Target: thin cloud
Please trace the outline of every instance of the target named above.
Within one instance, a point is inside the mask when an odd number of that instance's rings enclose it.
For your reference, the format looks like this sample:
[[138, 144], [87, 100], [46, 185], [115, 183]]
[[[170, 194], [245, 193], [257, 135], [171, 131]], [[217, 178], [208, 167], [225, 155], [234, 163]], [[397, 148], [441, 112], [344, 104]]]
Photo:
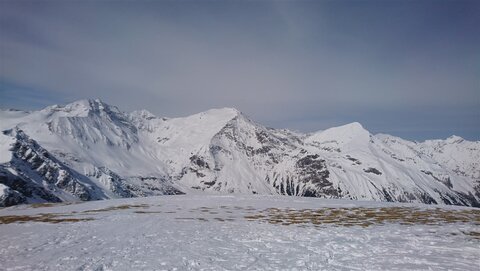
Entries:
[[[392, 130], [397, 126], [411, 127], [410, 120], [397, 113], [413, 109], [425, 121], [401, 135], [410, 138], [424, 139], [421, 129], [440, 130], [478, 139], [480, 128], [472, 129], [472, 125], [479, 127], [480, 98], [478, 68], [480, 34], [475, 26], [480, 24], [480, 8], [476, 2], [391, 2], [387, 3], [311, 1], [299, 2], [230, 2], [143, 1], [139, 2], [52, 2], [2, 1], [0, 5], [0, 80], [17, 86], [18, 92], [28, 95], [20, 89], [38, 89], [38, 94], [57, 93], [51, 103], [89, 97], [98, 97], [127, 110], [146, 108], [160, 116], [182, 116], [215, 107], [236, 107], [260, 122], [277, 127], [313, 131], [353, 121], [360, 121], [373, 132]], [[439, 122], [430, 112], [441, 112], [445, 107], [453, 111], [468, 108], [470, 112], [455, 118], [471, 118], [463, 127]], [[0, 91], [3, 106], [22, 106], [28, 102], [12, 100], [11, 89]], [[372, 115], [382, 111], [383, 118], [373, 120]]]

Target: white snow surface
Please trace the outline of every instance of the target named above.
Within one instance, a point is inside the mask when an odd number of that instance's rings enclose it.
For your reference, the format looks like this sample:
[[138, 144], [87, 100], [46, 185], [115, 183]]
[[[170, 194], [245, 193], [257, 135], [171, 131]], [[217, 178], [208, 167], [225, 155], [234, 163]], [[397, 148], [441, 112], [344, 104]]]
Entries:
[[[404, 207], [431, 210], [438, 209], [424, 205], [380, 203], [277, 196], [239, 196], [200, 195], [196, 196], [168, 196], [88, 202], [78, 204], [43, 207], [23, 205], [0, 209], [0, 219], [9, 216], [52, 214], [61, 214], [60, 218], [93, 218], [89, 221], [52, 223], [35, 222], [0, 224], [0, 270], [7, 270], [479, 270], [480, 241], [464, 233], [480, 230], [474, 223], [462, 223], [427, 225], [402, 225], [398, 223], [390, 223], [365, 227], [358, 226], [346, 227], [332, 224], [317, 226], [308, 223], [300, 225], [282, 225], [248, 220], [244, 218], [266, 208], [297, 210], [325, 208], [383, 208]], [[441, 207], [443, 211], [473, 210], [465, 207]], [[118, 206], [132, 206], [120, 210]]]
[[10, 189], [6, 186], [2, 184], [0, 184], [0, 198], [4, 197], [8, 192], [8, 189]]

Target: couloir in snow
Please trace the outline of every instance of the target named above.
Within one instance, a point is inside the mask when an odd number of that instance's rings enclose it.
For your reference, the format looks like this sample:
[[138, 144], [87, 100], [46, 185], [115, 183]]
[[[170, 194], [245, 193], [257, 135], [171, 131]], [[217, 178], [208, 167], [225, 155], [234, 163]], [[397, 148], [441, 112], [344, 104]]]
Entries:
[[233, 108], [214, 109], [183, 118], [160, 118], [144, 110], [125, 113], [98, 100], [80, 100], [64, 106], [54, 105], [39, 111], [0, 110], [0, 207], [23, 203], [72, 201], [159, 195], [211, 193], [272, 194], [329, 198], [339, 198], [384, 201], [480, 206], [480, 141], [468, 141], [456, 136], [443, 140], [428, 140], [424, 142], [413, 142], [389, 135], [372, 135], [357, 122], [309, 134], [303, 134], [286, 130], [267, 128], [251, 120], [240, 112]]

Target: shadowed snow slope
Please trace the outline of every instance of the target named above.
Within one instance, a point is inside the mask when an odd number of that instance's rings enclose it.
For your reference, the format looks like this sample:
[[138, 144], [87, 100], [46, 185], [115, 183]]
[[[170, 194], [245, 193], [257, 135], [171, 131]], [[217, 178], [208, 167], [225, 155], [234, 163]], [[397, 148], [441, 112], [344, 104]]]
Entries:
[[2, 205], [38, 202], [50, 202], [148, 196], [170, 194], [224, 193], [247, 194], [277, 194], [314, 197], [358, 199], [382, 201], [414, 202], [479, 206], [480, 194], [480, 141], [473, 142], [454, 136], [444, 140], [429, 140], [421, 143], [412, 142], [388, 135], [372, 135], [357, 122], [307, 135], [264, 127], [232, 108], [214, 109], [183, 118], [160, 118], [145, 110], [124, 113], [114, 106], [108, 105], [99, 100], [81, 100], [64, 106], [53, 105], [39, 111], [26, 112], [11, 110], [0, 110], [0, 181], [2, 185]]

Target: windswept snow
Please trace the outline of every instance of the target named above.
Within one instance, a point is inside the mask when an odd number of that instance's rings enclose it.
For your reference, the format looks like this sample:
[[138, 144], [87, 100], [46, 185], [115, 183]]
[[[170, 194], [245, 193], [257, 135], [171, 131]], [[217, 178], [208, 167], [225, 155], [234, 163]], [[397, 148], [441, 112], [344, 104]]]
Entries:
[[[479, 228], [480, 216], [478, 209], [457, 207], [430, 207], [423, 205], [378, 203], [369, 202], [274, 196], [170, 196], [90, 202], [67, 205], [21, 205], [0, 210], [0, 261], [2, 270], [478, 270], [480, 250]], [[339, 210], [353, 211], [364, 210], [371, 212], [388, 212], [399, 208], [412, 212], [418, 210], [427, 214], [441, 212], [446, 216], [443, 222], [434, 223], [387, 221], [381, 224], [372, 219], [372, 224], [367, 226], [357, 225], [346, 226], [337, 222], [314, 224], [309, 221], [287, 225], [260, 220], [250, 219], [266, 210], [309, 212], [320, 210], [333, 213]]]

